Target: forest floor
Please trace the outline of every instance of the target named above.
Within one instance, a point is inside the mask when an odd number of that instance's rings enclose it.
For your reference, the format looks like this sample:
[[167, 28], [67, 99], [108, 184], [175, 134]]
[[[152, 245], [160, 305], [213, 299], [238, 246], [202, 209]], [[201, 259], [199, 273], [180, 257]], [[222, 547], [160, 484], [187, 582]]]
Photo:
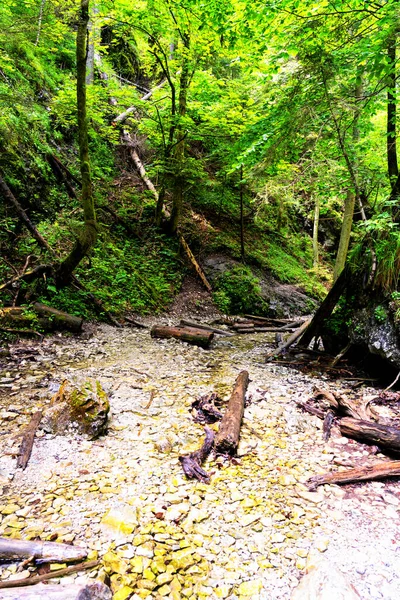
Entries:
[[[320, 420], [300, 412], [295, 401], [310, 398], [314, 384], [327, 385], [327, 379], [308, 376], [271, 363], [265, 365], [263, 357], [272, 344], [272, 334], [259, 334], [216, 339], [209, 351], [172, 340], [151, 340], [148, 330], [117, 329], [103, 325], [95, 327], [89, 340], [57, 336], [25, 345], [35, 349], [2, 373], [0, 402], [1, 432], [0, 484], [3, 488], [0, 512], [0, 535], [48, 539], [84, 545], [104, 559], [100, 570], [61, 579], [61, 585], [112, 572], [111, 582], [117, 598], [170, 598], [288, 599], [309, 565], [319, 562], [339, 570], [365, 600], [397, 600], [400, 596], [400, 483], [378, 482], [344, 486], [324, 486], [312, 494], [303, 483], [311, 476], [336, 468], [338, 464], [360, 464], [370, 457], [372, 449], [342, 437], [335, 431], [329, 442], [323, 442]], [[98, 379], [109, 394], [112, 414], [108, 435], [93, 441], [52, 436], [39, 430], [27, 470], [16, 470], [12, 452], [19, 447], [18, 431], [29, 421], [30, 413], [47, 404], [64, 378], [80, 383], [90, 377]], [[200, 394], [213, 390], [227, 400], [238, 372], [247, 368], [251, 381], [237, 460], [224, 464], [210, 458], [205, 467], [211, 474], [211, 485], [185, 479], [177, 457], [200, 446], [204, 428], [192, 420], [191, 402]], [[1, 578], [24, 577], [13, 566], [2, 569]], [[344, 391], [349, 385], [347, 381], [328, 383]]]

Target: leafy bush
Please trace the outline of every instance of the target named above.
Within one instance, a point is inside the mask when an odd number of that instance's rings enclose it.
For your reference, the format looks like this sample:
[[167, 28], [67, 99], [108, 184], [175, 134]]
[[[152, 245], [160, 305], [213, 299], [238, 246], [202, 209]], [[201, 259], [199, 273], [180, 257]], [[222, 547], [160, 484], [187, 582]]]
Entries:
[[252, 312], [260, 312], [268, 308], [264, 300], [261, 296], [261, 290], [258, 278], [253, 275], [249, 267], [240, 265], [234, 267], [221, 275], [216, 282], [215, 287], [214, 300], [219, 309], [223, 312], [233, 314]]

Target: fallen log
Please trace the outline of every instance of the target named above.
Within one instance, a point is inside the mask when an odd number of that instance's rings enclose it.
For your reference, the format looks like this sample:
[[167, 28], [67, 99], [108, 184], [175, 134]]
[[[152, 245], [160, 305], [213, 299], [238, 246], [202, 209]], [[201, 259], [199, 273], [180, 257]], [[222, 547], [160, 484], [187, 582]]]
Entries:
[[192, 403], [192, 407], [196, 412], [194, 413], [193, 420], [198, 423], [207, 424], [215, 423], [217, 421], [221, 420], [223, 415], [216, 406], [216, 403], [221, 401], [220, 400], [216, 392], [212, 392], [201, 396]]
[[183, 455], [179, 457], [185, 475], [190, 479], [194, 478], [204, 483], [209, 483], [210, 477], [209, 475], [201, 466], [209, 454], [213, 446], [215, 435], [214, 431], [205, 426], [205, 432], [206, 436], [203, 444], [200, 449], [187, 455]]
[[237, 450], [240, 434], [240, 430], [244, 412], [245, 397], [249, 381], [249, 373], [243, 369], [238, 376], [235, 383], [230, 400], [220, 424], [219, 430], [215, 439], [215, 449], [218, 454], [225, 454], [234, 455]]
[[307, 319], [296, 331], [292, 333], [287, 340], [276, 349], [266, 355], [266, 362], [274, 357], [279, 356], [282, 352], [293, 344], [303, 333], [307, 328], [311, 322], [311, 319]]
[[87, 550], [83, 548], [75, 546], [60, 543], [44, 541], [27, 541], [8, 538], [0, 537], [0, 560], [6, 560], [25, 559], [33, 556], [37, 562], [47, 563], [51, 562], [62, 563], [78, 561], [87, 557]]
[[182, 319], [180, 322], [180, 326], [185, 327], [189, 327], [199, 329], [203, 329], [203, 330], [212, 332], [223, 336], [230, 337], [234, 336], [235, 335], [231, 332], [213, 327], [209, 325], [200, 324], [187, 320]]
[[183, 235], [179, 235], [179, 240], [186, 254], [203, 284], [206, 289], [209, 293], [212, 293], [212, 288], [206, 277], [204, 273], [193, 254]]
[[23, 587], [27, 586], [36, 585], [36, 584], [50, 579], [57, 578], [77, 572], [94, 568], [100, 564], [100, 560], [93, 560], [60, 569], [43, 574], [16, 580], [0, 582], [0, 589]]
[[39, 583], [34, 589], [20, 587], [13, 589], [3, 590], [0, 596], [0, 600], [93, 600], [112, 600], [112, 593], [109, 587], [100, 581], [83, 584], [53, 585], [47, 585]]
[[277, 319], [269, 317], [254, 316], [254, 315], [245, 314], [244, 317], [251, 320], [258, 321], [267, 322], [271, 322], [275, 324], [280, 324], [285, 325], [293, 321], [293, 319]]
[[48, 318], [57, 330], [58, 328], [68, 330], [72, 332], [77, 333], [81, 331], [83, 323], [83, 319], [51, 307], [45, 305], [40, 303], [34, 303], [33, 306], [34, 311], [39, 315]]
[[39, 409], [32, 417], [24, 432], [22, 441], [20, 446], [18, 459], [17, 460], [17, 468], [25, 469], [29, 461], [31, 454], [33, 446], [35, 436], [39, 425], [42, 418], [43, 412]]
[[186, 327], [178, 327], [162, 326], [154, 325], [151, 330], [151, 337], [156, 338], [175, 338], [204, 348], [208, 348], [214, 336], [214, 333], [198, 329]]
[[361, 481], [376, 480], [391, 477], [395, 477], [400, 476], [400, 461], [388, 461], [386, 462], [382, 462], [372, 465], [354, 468], [346, 471], [340, 471], [328, 473], [310, 478], [307, 483], [310, 491], [315, 491], [318, 486], [328, 484], [336, 484], [340, 485], [349, 483], [353, 483]]
[[[36, 303], [29, 307], [7, 307], [0, 309], [0, 323], [5, 325], [10, 324], [23, 327], [29, 325], [38, 323], [41, 329], [45, 331], [52, 331], [56, 329], [62, 329], [77, 333], [81, 331], [83, 323], [83, 319], [44, 305], [39, 303]], [[32, 315], [32, 310], [36, 315]]]
[[339, 421], [339, 425], [342, 435], [349, 437], [368, 444], [378, 445], [383, 448], [397, 452], [400, 452], [400, 429], [395, 427], [380, 425], [370, 421], [358, 420], [348, 417], [344, 417]]
[[146, 329], [148, 328], [147, 326], [128, 316], [125, 316], [125, 321], [126, 321], [131, 325], [138, 328], [142, 329]]

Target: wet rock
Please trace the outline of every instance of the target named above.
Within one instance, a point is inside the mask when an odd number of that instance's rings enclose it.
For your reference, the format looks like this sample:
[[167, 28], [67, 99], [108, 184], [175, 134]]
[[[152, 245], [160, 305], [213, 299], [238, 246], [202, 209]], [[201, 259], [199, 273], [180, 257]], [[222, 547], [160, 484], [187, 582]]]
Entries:
[[72, 385], [69, 381], [64, 381], [57, 393], [52, 397], [51, 405], [44, 413], [41, 424], [41, 428], [48, 433], [63, 435], [75, 433], [86, 436], [90, 439], [95, 439], [106, 432], [108, 415], [110, 408], [109, 400], [100, 383], [95, 380], [88, 380], [79, 387]]

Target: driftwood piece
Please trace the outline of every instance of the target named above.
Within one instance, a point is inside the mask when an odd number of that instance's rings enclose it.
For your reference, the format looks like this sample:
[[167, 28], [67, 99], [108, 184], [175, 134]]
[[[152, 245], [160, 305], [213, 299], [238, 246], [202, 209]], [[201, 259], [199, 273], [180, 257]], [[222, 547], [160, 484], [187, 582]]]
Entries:
[[316, 476], [309, 479], [307, 483], [309, 487], [310, 491], [314, 491], [318, 486], [326, 484], [344, 484], [370, 480], [377, 480], [389, 477], [395, 477], [400, 476], [400, 461], [389, 461], [385, 462], [381, 462], [374, 465], [365, 466], [347, 470], [348, 471], [338, 471]]
[[329, 440], [331, 433], [331, 431], [335, 416], [333, 411], [329, 409], [325, 416], [323, 424], [323, 438], [325, 442]]
[[323, 420], [325, 419], [326, 412], [322, 409], [316, 406], [311, 401], [308, 401], [304, 402], [296, 402], [297, 406], [306, 412]]
[[6, 560], [25, 559], [33, 556], [37, 562], [51, 562], [62, 563], [78, 561], [87, 557], [87, 550], [83, 548], [75, 546], [59, 543], [44, 541], [27, 541], [8, 538], [0, 537], [0, 560]]
[[190, 479], [194, 478], [205, 483], [209, 483], [210, 477], [209, 475], [201, 466], [209, 454], [213, 446], [215, 435], [214, 431], [207, 427], [205, 427], [205, 432], [206, 436], [203, 444], [199, 450], [179, 457], [185, 475]]
[[234, 336], [235, 335], [231, 332], [213, 327], [209, 325], [199, 324], [188, 320], [182, 319], [180, 322], [180, 326], [186, 327], [190, 327], [212, 332], [223, 336], [230, 337]]
[[154, 325], [151, 330], [151, 337], [160, 338], [175, 338], [204, 348], [208, 348], [214, 336], [214, 333], [198, 329], [185, 327], [178, 327], [162, 326]]
[[34, 413], [24, 432], [22, 440], [19, 451], [19, 455], [17, 461], [17, 467], [23, 470], [25, 469], [28, 463], [30, 458], [37, 429], [41, 421], [43, 412], [41, 410]]
[[380, 425], [370, 421], [358, 420], [348, 417], [344, 417], [339, 421], [339, 425], [342, 435], [352, 438], [365, 443], [377, 445], [383, 448], [397, 452], [400, 452], [400, 429], [395, 427]]
[[223, 454], [235, 455], [238, 446], [240, 434], [240, 430], [244, 412], [245, 397], [249, 381], [249, 373], [243, 369], [238, 376], [235, 383], [230, 400], [220, 424], [219, 430], [215, 440], [216, 453]]
[[43, 574], [16, 580], [0, 582], [0, 589], [23, 587], [33, 585], [47, 580], [64, 576], [77, 572], [94, 568], [100, 564], [100, 560], [94, 560], [92, 561], [88, 561], [75, 565]]
[[300, 337], [310, 324], [311, 319], [307, 319], [296, 331], [292, 333], [286, 341], [280, 346], [278, 348], [267, 354], [266, 359], [267, 361], [271, 359], [276, 356], [279, 356], [282, 352], [288, 348]]
[[148, 327], [144, 324], [143, 324], [132, 318], [128, 316], [125, 316], [125, 321], [126, 321], [131, 325], [134, 327], [136, 327], [142, 329], [147, 329]]
[[219, 401], [218, 395], [214, 392], [201, 396], [192, 403], [192, 408], [196, 411], [192, 419], [196, 422], [204, 424], [209, 424], [214, 423], [222, 419], [222, 413], [218, 409], [215, 404]]
[[82, 584], [54, 585], [37, 584], [33, 589], [26, 587], [20, 587], [13, 589], [3, 590], [0, 594], [0, 600], [112, 600], [112, 593], [110, 587], [99, 581]]

